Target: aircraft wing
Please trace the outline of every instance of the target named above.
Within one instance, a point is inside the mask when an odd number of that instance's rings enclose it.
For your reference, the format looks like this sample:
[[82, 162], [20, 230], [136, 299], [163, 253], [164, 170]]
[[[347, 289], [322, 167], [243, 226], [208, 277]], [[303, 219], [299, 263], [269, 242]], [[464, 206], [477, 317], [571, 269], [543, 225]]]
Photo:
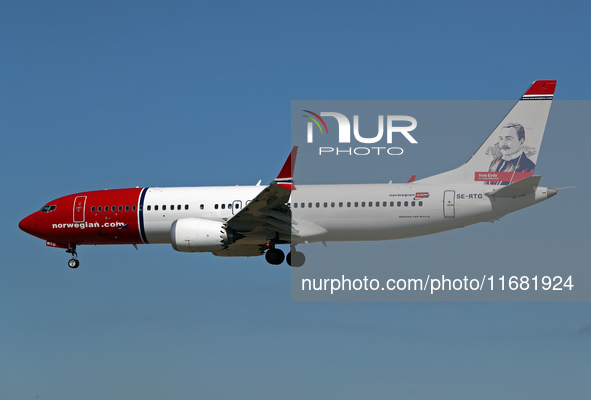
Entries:
[[262, 244], [273, 238], [277, 244], [277, 233], [283, 237], [292, 235], [291, 210], [287, 204], [291, 195], [291, 191], [296, 189], [293, 183], [293, 171], [298, 148], [295, 145], [276, 179], [271, 183], [226, 223], [226, 227], [235, 232], [234, 241], [241, 244]]

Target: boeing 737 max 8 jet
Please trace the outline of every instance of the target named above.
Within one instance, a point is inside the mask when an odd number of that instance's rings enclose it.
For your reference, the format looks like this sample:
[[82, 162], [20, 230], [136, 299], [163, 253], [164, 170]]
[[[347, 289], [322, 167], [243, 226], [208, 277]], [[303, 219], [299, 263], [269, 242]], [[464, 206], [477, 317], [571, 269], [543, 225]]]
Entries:
[[[239, 257], [264, 255], [270, 264], [281, 264], [285, 258], [290, 266], [302, 266], [305, 260], [304, 254], [295, 250], [295, 245], [312, 242], [386, 240], [414, 237], [441, 232], [485, 221], [493, 221], [507, 214], [543, 201], [555, 195], [557, 190], [539, 186], [540, 176], [535, 176], [534, 171], [557, 81], [535, 81], [468, 162], [457, 168], [431, 177], [403, 184], [319, 185], [294, 185], [292, 180], [297, 148], [293, 149], [276, 179], [267, 186], [140, 188], [105, 190], [72, 194], [49, 202], [38, 211], [24, 218], [19, 224], [20, 229], [46, 241], [46, 246], [62, 248], [73, 255], [67, 264], [72, 268], [78, 268], [77, 245], [140, 244], [167, 243], [180, 252], [210, 252], [217, 256]], [[276, 245], [290, 244], [291, 250], [287, 256]]]

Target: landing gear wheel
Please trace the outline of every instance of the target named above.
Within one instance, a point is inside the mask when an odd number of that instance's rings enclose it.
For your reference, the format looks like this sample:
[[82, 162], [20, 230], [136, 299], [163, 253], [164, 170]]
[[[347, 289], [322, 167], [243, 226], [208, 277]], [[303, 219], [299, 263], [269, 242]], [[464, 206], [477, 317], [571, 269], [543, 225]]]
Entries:
[[274, 265], [279, 265], [284, 261], [285, 257], [284, 253], [282, 250], [275, 248], [270, 248], [265, 254], [265, 258], [268, 263]]
[[289, 252], [286, 258], [287, 263], [292, 267], [301, 267], [305, 262], [305, 256], [302, 252], [296, 251], [293, 251]]
[[79, 262], [77, 259], [76, 244], [71, 244], [69, 248], [66, 251], [66, 253], [72, 254], [72, 258], [68, 261], [68, 266], [73, 269], [78, 268], [79, 264]]

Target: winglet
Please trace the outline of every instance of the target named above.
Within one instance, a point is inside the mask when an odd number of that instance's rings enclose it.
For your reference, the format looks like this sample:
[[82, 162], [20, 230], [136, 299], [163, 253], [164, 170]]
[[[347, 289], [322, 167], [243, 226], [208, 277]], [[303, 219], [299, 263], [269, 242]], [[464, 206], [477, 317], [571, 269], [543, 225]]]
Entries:
[[290, 154], [280, 172], [276, 179], [273, 182], [273, 184], [292, 190], [296, 189], [293, 182], [293, 173], [297, 154], [298, 146], [294, 146]]
[[415, 181], [417, 175], [413, 175], [408, 181], [407, 183], [411, 183]]

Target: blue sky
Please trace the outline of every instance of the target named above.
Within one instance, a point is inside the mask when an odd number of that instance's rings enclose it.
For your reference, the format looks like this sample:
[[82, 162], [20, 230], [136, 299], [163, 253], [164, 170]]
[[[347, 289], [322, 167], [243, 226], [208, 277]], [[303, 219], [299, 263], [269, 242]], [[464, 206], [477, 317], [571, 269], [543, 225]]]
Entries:
[[[591, 6], [581, 2], [560, 5], [555, 2], [499, 2], [469, 5], [463, 2], [372, 2], [229, 3], [225, 2], [6, 2], [0, 5], [0, 128], [4, 144], [0, 149], [3, 184], [0, 285], [0, 394], [11, 399], [195, 398], [434, 398], [587, 398], [590, 388], [591, 307], [588, 302], [449, 303], [411, 302], [290, 302], [290, 268], [269, 266], [261, 259], [220, 259], [208, 254], [179, 254], [167, 245], [81, 248], [81, 266], [75, 272], [66, 267], [67, 255], [18, 230], [18, 221], [52, 199], [84, 190], [142, 186], [230, 185], [272, 181], [290, 148], [290, 101], [296, 99], [475, 99], [516, 99], [535, 79], [558, 79], [556, 100], [589, 100], [591, 56], [585, 46], [591, 36], [587, 19]], [[562, 131], [559, 121], [549, 121], [555, 134], [546, 137], [542, 151], [545, 185], [580, 187], [495, 223], [413, 240], [375, 245], [378, 250], [395, 253], [405, 263], [412, 252], [429, 247], [424, 262], [439, 262], [442, 251], [456, 262], [474, 262], [473, 250], [465, 260], [449, 247], [476, 239], [498, 241], [499, 233], [515, 231], [525, 222], [537, 220], [536, 232], [519, 246], [549, 263], [586, 264], [589, 233], [587, 132]], [[452, 157], [460, 162], [469, 156], [451, 149], [426, 159], [446, 169]], [[450, 145], [433, 137], [433, 147]]]

